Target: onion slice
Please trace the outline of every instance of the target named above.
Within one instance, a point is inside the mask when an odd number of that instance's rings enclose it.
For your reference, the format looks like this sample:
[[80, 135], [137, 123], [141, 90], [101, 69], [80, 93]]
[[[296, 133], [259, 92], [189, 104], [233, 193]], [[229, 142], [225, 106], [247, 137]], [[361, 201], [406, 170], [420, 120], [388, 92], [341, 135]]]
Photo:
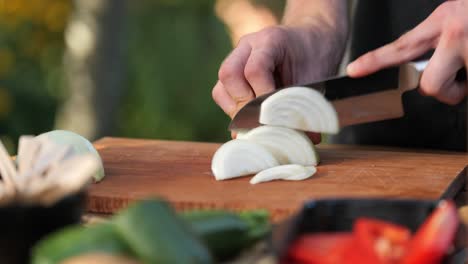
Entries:
[[311, 131], [315, 132], [336, 134], [339, 130], [339, 124], [337, 114], [333, 106], [326, 100], [322, 94], [315, 90], [305, 87], [292, 87], [290, 88], [281, 90], [266, 99], [261, 106], [259, 121], [262, 124], [286, 127], [306, 131]]
[[255, 175], [250, 181], [251, 184], [255, 184], [263, 182], [282, 179], [283, 180], [292, 180], [297, 181], [306, 179], [310, 177], [316, 173], [316, 167], [312, 166], [303, 166], [295, 164], [291, 164], [287, 165], [283, 165], [270, 168], [262, 171]]
[[318, 157], [314, 145], [304, 132], [288, 128], [273, 126], [266, 126], [268, 125], [258, 127], [242, 135], [242, 139], [249, 140], [262, 145], [272, 153], [281, 165], [288, 164], [296, 164], [305, 166], [318, 165]]
[[217, 150], [212, 159], [212, 171], [216, 180], [223, 180], [257, 173], [268, 168], [274, 167], [279, 165], [278, 161], [275, 158], [266, 148], [259, 144], [249, 141], [241, 139], [235, 139], [224, 144]]

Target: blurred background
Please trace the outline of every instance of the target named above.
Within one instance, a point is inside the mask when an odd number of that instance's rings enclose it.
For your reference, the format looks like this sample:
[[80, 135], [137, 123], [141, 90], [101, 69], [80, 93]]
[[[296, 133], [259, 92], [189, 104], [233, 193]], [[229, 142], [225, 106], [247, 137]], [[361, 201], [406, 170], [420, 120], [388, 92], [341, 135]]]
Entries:
[[92, 140], [105, 136], [113, 136], [221, 142], [228, 138], [227, 125], [229, 120], [211, 99], [211, 90], [217, 79], [217, 71], [221, 62], [242, 35], [279, 22], [284, 6], [284, 0], [137, 0], [0, 0], [0, 138], [11, 151], [15, 148], [18, 137], [25, 134], [37, 134], [54, 129], [66, 129], [74, 131]]

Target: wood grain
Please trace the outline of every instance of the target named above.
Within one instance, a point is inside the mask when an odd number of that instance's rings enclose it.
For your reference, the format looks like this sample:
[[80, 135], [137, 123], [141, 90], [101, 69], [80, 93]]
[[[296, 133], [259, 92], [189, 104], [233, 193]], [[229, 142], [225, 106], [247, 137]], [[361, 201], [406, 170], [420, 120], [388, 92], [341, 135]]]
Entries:
[[[165, 197], [179, 210], [199, 208], [224, 208], [239, 210], [264, 208], [269, 210], [275, 220], [283, 219], [300, 207], [303, 202], [309, 199], [331, 197], [389, 197], [431, 199], [439, 199], [445, 194], [450, 196], [465, 185], [465, 175], [457, 176], [468, 163], [468, 156], [463, 153], [425, 153], [405, 150], [401, 151], [396, 149], [382, 150], [367, 147], [328, 145], [319, 146], [318, 150], [321, 157], [321, 162], [316, 175], [302, 182], [278, 181], [254, 185], [249, 184], [250, 176], [221, 182], [215, 181], [210, 168], [211, 158], [220, 144], [148, 140], [104, 138], [94, 144], [102, 156], [107, 177], [102, 182], [92, 185], [89, 190], [88, 211], [96, 213], [112, 213], [127, 206], [131, 201], [152, 197]], [[445, 192], [450, 189], [450, 193]]]

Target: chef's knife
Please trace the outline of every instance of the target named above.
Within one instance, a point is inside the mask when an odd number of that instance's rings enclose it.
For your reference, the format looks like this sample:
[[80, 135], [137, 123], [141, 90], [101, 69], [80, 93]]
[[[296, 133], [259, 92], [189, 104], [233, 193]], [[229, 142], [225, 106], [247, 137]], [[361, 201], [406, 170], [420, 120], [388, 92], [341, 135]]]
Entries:
[[[402, 117], [404, 113], [401, 96], [405, 92], [417, 88], [419, 84], [420, 77], [428, 62], [429, 61], [422, 61], [403, 64], [397, 67], [389, 68], [361, 78], [352, 78], [347, 76], [343, 76], [300, 86], [306, 87], [317, 90], [323, 94], [326, 99], [332, 103], [338, 115], [338, 119], [341, 127], [352, 125]], [[270, 96], [280, 90], [275, 91], [258, 97], [248, 103], [238, 112], [229, 125], [229, 130], [235, 131], [253, 128], [261, 125], [259, 121], [260, 108], [263, 101]], [[466, 72], [462, 69], [465, 74], [464, 79], [466, 79]]]

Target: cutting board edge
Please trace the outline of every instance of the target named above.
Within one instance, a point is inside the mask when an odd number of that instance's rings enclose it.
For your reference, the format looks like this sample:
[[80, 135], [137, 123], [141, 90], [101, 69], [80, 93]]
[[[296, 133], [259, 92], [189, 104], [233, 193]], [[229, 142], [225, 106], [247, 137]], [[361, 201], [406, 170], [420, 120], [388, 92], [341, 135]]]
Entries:
[[442, 194], [441, 199], [452, 199], [456, 197], [465, 187], [466, 189], [468, 178], [468, 166], [467, 164], [453, 180], [446, 189], [444, 193]]
[[106, 136], [98, 139], [91, 143], [95, 146], [101, 145], [106, 143], [106, 141], [112, 141], [116, 140], [121, 141], [145, 142], [148, 143], [148, 142], [159, 143], [168, 143], [172, 142], [183, 143], [207, 144], [214, 145], [219, 145], [219, 146], [223, 144], [223, 142], [217, 142], [195, 141], [182, 140], [164, 139], [157, 139], [137, 138], [115, 137], [110, 136]]
[[216, 204], [212, 203], [209, 204], [204, 201], [200, 202], [188, 201], [171, 201], [159, 196], [137, 197], [124, 198], [122, 197], [104, 197], [97, 195], [92, 196], [88, 195], [86, 207], [86, 211], [89, 213], [104, 214], [114, 214], [121, 210], [123, 210], [133, 203], [145, 199], [164, 199], [169, 202], [174, 209], [179, 212], [190, 210], [206, 209], [207, 210], [226, 210], [235, 212], [239, 212], [251, 210], [265, 210], [269, 212], [271, 220], [274, 222], [279, 222], [298, 213], [305, 204], [315, 200], [328, 199], [354, 199], [365, 198], [388, 199], [403, 199], [426, 200], [433, 200], [426, 198], [418, 198], [406, 196], [394, 196], [390, 195], [374, 196], [361, 195], [349, 196], [342, 196], [338, 195], [319, 197], [315, 198], [311, 197], [305, 200], [301, 203], [297, 204], [295, 208], [263, 207], [241, 206], [237, 203]]
[[[237, 204], [208, 204], [204, 202], [182, 201], [170, 201], [166, 199], [176, 211], [181, 212], [189, 210], [197, 210], [201, 209], [212, 210], [226, 210], [235, 212], [239, 212], [251, 210], [265, 210], [269, 212], [271, 220], [275, 222], [283, 220], [295, 214], [303, 206], [301, 205], [294, 209], [278, 208], [252, 207], [236, 205]], [[151, 196], [140, 198], [128, 198], [116, 197], [108, 198], [110, 197], [90, 196], [88, 195], [86, 203], [86, 210], [88, 213], [103, 214], [114, 214], [121, 210], [125, 209], [133, 203], [145, 199], [164, 199], [164, 197]]]

